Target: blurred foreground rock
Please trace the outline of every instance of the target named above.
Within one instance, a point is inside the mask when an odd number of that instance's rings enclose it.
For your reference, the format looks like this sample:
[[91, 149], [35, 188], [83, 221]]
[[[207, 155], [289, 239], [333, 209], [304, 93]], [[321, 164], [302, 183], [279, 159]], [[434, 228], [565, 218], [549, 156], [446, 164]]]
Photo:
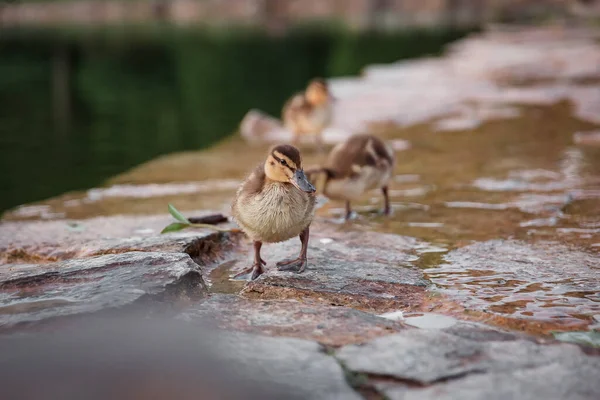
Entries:
[[[600, 372], [600, 357], [585, 354], [579, 347], [569, 344], [542, 344], [516, 336], [476, 336], [483, 329], [473, 326], [449, 329], [408, 329], [358, 345], [348, 345], [337, 348], [325, 347], [315, 341], [220, 331], [208, 326], [158, 318], [144, 319], [133, 314], [123, 318], [87, 318], [62, 330], [60, 335], [45, 333], [0, 338], [0, 398], [31, 400], [42, 398], [62, 400], [91, 399], [196, 399], [351, 399], [374, 398], [409, 399], [481, 399], [596, 399], [600, 394], [600, 384], [596, 378]], [[36, 378], [35, 384], [30, 383], [31, 376]]]
[[[126, 318], [87, 319], [63, 330], [63, 335], [38, 334], [0, 339], [0, 346], [3, 356], [0, 362], [0, 397], [4, 399], [36, 400], [42, 398], [54, 400], [103, 399], [109, 398], [121, 400], [142, 399], [291, 399], [358, 399], [362, 398], [347, 384], [342, 366], [316, 342], [286, 338], [274, 338], [236, 333], [219, 332], [162, 319], [146, 320], [133, 315]], [[32, 376], [36, 377], [36, 384], [27, 383]]]

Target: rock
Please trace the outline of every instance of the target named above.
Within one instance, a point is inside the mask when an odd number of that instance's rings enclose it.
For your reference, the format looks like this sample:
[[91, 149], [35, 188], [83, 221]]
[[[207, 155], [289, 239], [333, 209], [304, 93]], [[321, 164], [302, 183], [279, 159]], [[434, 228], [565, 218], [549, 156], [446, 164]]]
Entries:
[[[75, 400], [84, 398], [94, 400], [109, 398], [121, 399], [142, 398], [169, 399], [267, 399], [362, 399], [346, 382], [343, 370], [334, 357], [328, 355], [320, 345], [311, 341], [215, 331], [166, 319], [141, 319], [129, 315], [124, 318], [89, 318], [60, 330], [60, 334], [37, 333], [3, 338], [0, 342], [0, 369], [6, 372], [0, 376], [0, 397], [8, 399], [36, 399], [41, 398]], [[29, 383], [32, 376], [36, 376], [36, 385]]]
[[[132, 251], [176, 252], [187, 253], [195, 257], [202, 253], [218, 260], [218, 250], [224, 250], [233, 247], [242, 235], [231, 233], [221, 233], [209, 230], [190, 229], [162, 235], [158, 233], [173, 220], [170, 216], [122, 216], [100, 217], [80, 221], [70, 220], [5, 222], [0, 224], [0, 263], [42, 263], [105, 254], [122, 253]], [[230, 223], [218, 225], [221, 227], [234, 226]]]
[[[409, 308], [420, 305], [425, 294], [426, 283], [420, 270], [408, 263], [419, 258], [414, 255], [415, 248], [421, 243], [413, 238], [369, 232], [339, 232], [318, 228], [312, 233], [308, 253], [308, 267], [302, 274], [284, 271], [279, 271], [274, 267], [268, 267], [265, 273], [245, 287], [243, 295], [248, 298], [271, 299], [301, 299], [308, 298], [335, 305], [342, 305], [367, 311], [384, 312], [404, 307]], [[297, 241], [291, 240], [279, 244], [263, 246], [262, 256], [269, 264], [291, 256], [296, 257], [300, 247]], [[333, 241], [325, 245], [318, 242], [322, 238], [329, 238]], [[238, 266], [246, 266], [250, 261], [246, 261]]]
[[187, 309], [179, 316], [184, 320], [204, 324], [211, 322], [215, 323], [219, 328], [275, 336], [286, 336], [313, 340], [323, 344], [334, 346], [363, 342], [377, 337], [400, 331], [406, 328], [403, 324], [391, 321], [360, 311], [344, 307], [338, 307], [315, 304], [308, 304], [290, 300], [266, 301], [244, 299], [237, 296], [230, 295], [214, 294], [205, 300]]
[[458, 320], [454, 325], [441, 328], [443, 332], [451, 334], [455, 336], [467, 339], [472, 341], [483, 342], [495, 341], [498, 342], [502, 341], [527, 340], [532, 340], [534, 338], [523, 333], [503, 330], [499, 328], [476, 322], [462, 320]]
[[284, 129], [280, 121], [258, 110], [250, 110], [244, 117], [240, 124], [240, 133], [243, 138], [250, 142], [272, 142], [276, 141], [287, 140], [291, 138], [291, 134]]
[[108, 198], [127, 199], [144, 199], [156, 197], [178, 196], [189, 194], [208, 194], [221, 191], [236, 190], [240, 181], [233, 179], [225, 179], [223, 180], [207, 180], [196, 182], [153, 183], [143, 184], [118, 184], [107, 187], [89, 189], [86, 193], [86, 198], [79, 200], [75, 200], [68, 205], [73, 206], [78, 205], [76, 201], [88, 203], [94, 203]]
[[468, 400], [482, 399], [497, 400], [511, 399], [530, 400], [544, 399], [553, 400], [569, 399], [584, 400], [594, 400], [600, 395], [600, 389], [597, 383], [598, 364], [592, 361], [581, 363], [569, 362], [564, 364], [556, 362], [530, 369], [526, 368], [490, 374], [471, 375], [463, 379], [455, 380], [425, 388], [407, 390], [403, 387], [387, 385], [382, 390], [390, 400], [422, 400], [426, 399], [447, 400], [458, 398]]
[[575, 345], [541, 345], [528, 340], [476, 341], [437, 330], [406, 330], [400, 333], [376, 339], [361, 346], [353, 345], [345, 346], [335, 354], [351, 372], [370, 375], [375, 382], [380, 375], [389, 378], [384, 382], [380, 382], [375, 386], [391, 399], [454, 398], [478, 399], [483, 398], [501, 399], [510, 398], [535, 399], [539, 398], [558, 399], [566, 398], [593, 399], [600, 395], [600, 384], [596, 378], [600, 372], [600, 358], [586, 355]]
[[418, 316], [407, 316], [404, 320], [407, 325], [413, 326], [418, 328], [429, 329], [442, 329], [451, 327], [457, 324], [457, 320], [451, 317], [432, 313], [425, 313]]
[[573, 139], [576, 144], [585, 145], [600, 145], [600, 129], [595, 131], [581, 132], [575, 132]]
[[3, 265], [0, 271], [0, 327], [9, 327], [19, 323], [45, 320], [51, 318], [81, 314], [119, 308], [132, 304], [143, 298], [150, 299], [168, 299], [172, 301], [189, 298], [199, 298], [207, 292], [199, 266], [186, 254], [178, 254], [147, 252], [130, 252], [125, 254], [107, 255], [83, 259], [76, 259], [41, 265], [14, 264]]
[[333, 357], [326, 355], [323, 348], [315, 342], [286, 338], [271, 338], [260, 336], [236, 333], [238, 334], [224, 334], [219, 338], [215, 352], [226, 361], [229, 361], [252, 368], [251, 376], [264, 382], [271, 382], [287, 387], [289, 393], [300, 399], [362, 399], [359, 395], [350, 388], [346, 382], [342, 368]]
[[426, 275], [437, 287], [440, 292], [469, 310], [479, 314], [482, 319], [496, 323], [512, 325], [516, 328], [527, 323], [535, 325], [538, 332], [561, 330], [585, 329], [592, 321], [593, 315], [598, 312], [598, 288], [600, 284], [600, 258], [589, 252], [574, 249], [556, 242], [538, 242], [533, 244], [512, 240], [493, 240], [472, 244], [447, 253], [438, 267], [426, 270]]

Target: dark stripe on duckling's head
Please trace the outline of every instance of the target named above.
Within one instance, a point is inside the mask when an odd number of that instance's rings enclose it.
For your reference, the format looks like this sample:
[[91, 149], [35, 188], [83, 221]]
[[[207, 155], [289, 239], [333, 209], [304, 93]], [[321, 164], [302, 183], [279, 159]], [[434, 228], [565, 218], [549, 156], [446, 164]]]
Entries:
[[322, 78], [318, 78], [320, 77], [316, 78], [315, 78], [310, 81], [309, 85], [312, 85], [317, 86], [325, 90], [329, 89], [328, 88], [328, 85], [326, 81]]
[[274, 147], [271, 151], [271, 156], [276, 160], [283, 165], [287, 166], [293, 170], [298, 169], [302, 169], [302, 163], [300, 154], [299, 150], [295, 147], [290, 145], [279, 145]]

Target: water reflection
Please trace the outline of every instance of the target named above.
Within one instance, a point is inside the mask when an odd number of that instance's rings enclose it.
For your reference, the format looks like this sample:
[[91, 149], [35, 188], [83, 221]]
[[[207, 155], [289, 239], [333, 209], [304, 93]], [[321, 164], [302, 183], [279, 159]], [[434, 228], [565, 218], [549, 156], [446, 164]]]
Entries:
[[94, 30], [3, 30], [0, 36], [0, 179], [0, 211], [21, 204], [50, 197], [68, 191], [99, 186], [105, 179], [161, 154], [203, 148], [234, 132], [245, 113], [253, 107], [278, 116], [284, 100], [314, 77], [357, 74], [364, 65], [439, 52], [446, 43], [463, 35], [465, 31], [419, 30], [389, 34], [347, 34], [339, 32], [295, 32], [285, 37], [273, 38], [254, 33], [238, 32], [219, 35], [200, 31], [153, 27], [148, 29]]

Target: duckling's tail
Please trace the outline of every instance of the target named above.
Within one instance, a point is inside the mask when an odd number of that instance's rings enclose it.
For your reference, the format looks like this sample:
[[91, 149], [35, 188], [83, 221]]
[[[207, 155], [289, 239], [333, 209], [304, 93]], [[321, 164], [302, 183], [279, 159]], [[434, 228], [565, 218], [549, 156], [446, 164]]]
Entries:
[[335, 176], [333, 171], [331, 169], [323, 167], [315, 167], [311, 168], [308, 168], [304, 171], [307, 178], [315, 187], [318, 194], [322, 194], [328, 181]]
[[303, 170], [307, 178], [311, 183], [316, 180], [319, 174], [320, 174], [325, 172], [324, 168], [320, 167], [310, 167]]

